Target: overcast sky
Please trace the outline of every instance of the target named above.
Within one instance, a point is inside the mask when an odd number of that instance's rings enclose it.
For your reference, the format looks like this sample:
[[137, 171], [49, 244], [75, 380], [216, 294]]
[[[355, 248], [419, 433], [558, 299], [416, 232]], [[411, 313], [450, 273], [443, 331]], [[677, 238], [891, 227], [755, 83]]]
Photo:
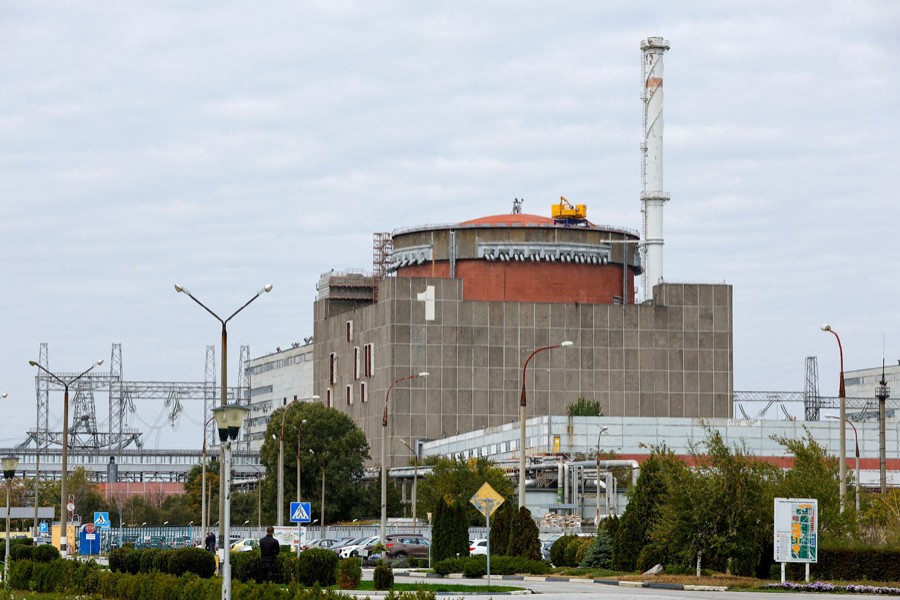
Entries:
[[[203, 381], [206, 345], [219, 343], [219, 323], [172, 287], [179, 281], [215, 311], [227, 316], [268, 282], [275, 288], [229, 323], [230, 379], [235, 381], [240, 344], [257, 357], [312, 335], [312, 308], [319, 274], [332, 269], [371, 268], [372, 233], [429, 223], [449, 223], [511, 211], [513, 197], [525, 198], [524, 212], [547, 216], [560, 195], [587, 206], [591, 222], [640, 230], [641, 39], [661, 35], [672, 45], [665, 57], [665, 188], [672, 198], [665, 208], [665, 279], [733, 284], [735, 390], [803, 390], [806, 356], [818, 356], [821, 393], [837, 394], [838, 352], [834, 338], [818, 328], [827, 321], [842, 335], [846, 370], [880, 365], [884, 341], [889, 364], [900, 358], [897, 330], [900, 152], [899, 3], [894, 1], [574, 2], [473, 1], [149, 2], [0, 0], [0, 390], [9, 392], [0, 426], [0, 447], [18, 445], [36, 422], [34, 377], [40, 342], [48, 342], [51, 370], [80, 372], [120, 342], [127, 381]], [[176, 431], [165, 424], [165, 407], [151, 402], [128, 420], [146, 432], [147, 447], [199, 447], [202, 405], [187, 406]], [[61, 431], [61, 397], [51, 396], [50, 425]], [[107, 397], [98, 394], [98, 419], [105, 428]]]

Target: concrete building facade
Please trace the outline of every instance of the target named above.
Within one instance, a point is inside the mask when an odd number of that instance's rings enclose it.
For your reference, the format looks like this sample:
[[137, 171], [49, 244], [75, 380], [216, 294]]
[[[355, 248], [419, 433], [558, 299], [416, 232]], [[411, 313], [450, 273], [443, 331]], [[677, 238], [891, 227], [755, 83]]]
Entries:
[[[380, 456], [382, 436], [387, 438], [388, 467], [408, 464], [410, 453], [399, 440], [410, 445], [518, 421], [523, 364], [533, 349], [570, 340], [574, 345], [537, 354], [529, 365], [525, 381], [528, 417], [566, 415], [567, 406], [582, 398], [599, 402], [605, 416], [730, 418], [732, 412], [733, 365], [732, 348], [732, 287], [724, 284], [658, 284], [652, 304], [630, 304], [635, 268], [630, 266], [631, 252], [618, 250], [621, 260], [613, 279], [625, 292], [620, 305], [611, 289], [601, 290], [603, 297], [577, 297], [578, 289], [591, 289], [590, 272], [580, 272], [585, 264], [596, 268], [601, 279], [613, 260], [586, 262], [573, 257], [580, 251], [584, 257], [605, 246], [601, 238], [573, 243], [564, 228], [546, 223], [506, 226], [521, 248], [537, 248], [537, 256], [513, 260], [526, 269], [550, 265], [569, 273], [567, 297], [549, 288], [541, 302], [541, 274], [531, 270], [531, 286], [495, 299], [484, 299], [485, 290], [504, 288], [483, 284], [488, 271], [473, 275], [478, 262], [491, 262], [474, 235], [469, 274], [428, 244], [422, 230], [416, 230], [419, 244], [396, 244], [390, 258], [394, 275], [370, 283], [373, 291], [364, 294], [359, 274], [326, 274], [320, 282], [315, 309], [314, 390], [326, 404], [347, 413], [363, 430], [370, 443], [372, 457]], [[387, 427], [381, 427], [388, 390], [397, 379], [427, 371], [430, 376], [400, 383], [390, 391]], [[547, 238], [549, 227], [565, 230], [542, 248], [530, 242], [529, 231]], [[546, 259], [563, 246], [569, 246], [570, 260]], [[512, 242], [494, 239], [496, 252], [503, 252]], [[435, 235], [453, 228], [432, 228]], [[477, 289], [476, 299], [469, 299], [470, 289]]]

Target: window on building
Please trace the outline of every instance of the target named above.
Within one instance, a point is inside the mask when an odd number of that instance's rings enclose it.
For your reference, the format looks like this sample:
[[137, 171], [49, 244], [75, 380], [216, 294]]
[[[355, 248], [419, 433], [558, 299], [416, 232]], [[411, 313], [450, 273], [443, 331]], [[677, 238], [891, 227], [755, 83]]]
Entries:
[[331, 389], [330, 387], [326, 389], [326, 401], [325, 403], [326, 407], [331, 408], [332, 406], [332, 387]]
[[353, 335], [353, 321], [349, 319], [346, 323], [346, 340], [348, 341], [352, 341]]
[[352, 395], [353, 386], [351, 385], [346, 385], [346, 402], [347, 406], [352, 406], [353, 402], [353, 393]]
[[329, 356], [329, 383], [333, 384], [337, 383], [337, 357], [335, 353], [331, 353]]
[[367, 387], [366, 382], [362, 381], [364, 382], [360, 382], [360, 401], [365, 404], [368, 400], [367, 395]]
[[374, 344], [365, 344], [364, 351], [364, 365], [363, 372], [364, 376], [369, 377], [374, 376]]
[[354, 347], [353, 354], [353, 374], [354, 380], [360, 379], [360, 349], [358, 346]]

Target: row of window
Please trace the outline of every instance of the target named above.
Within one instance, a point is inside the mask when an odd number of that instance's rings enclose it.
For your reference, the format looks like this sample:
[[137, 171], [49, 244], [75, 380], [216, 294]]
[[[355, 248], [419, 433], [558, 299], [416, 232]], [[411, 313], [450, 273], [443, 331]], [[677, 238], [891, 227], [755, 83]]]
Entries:
[[[372, 377], [375, 371], [374, 366], [374, 344], [370, 343], [365, 345], [361, 348], [357, 346], [353, 348], [352, 365], [353, 380], [358, 380], [362, 377]], [[336, 385], [338, 377], [338, 354], [333, 352], [329, 356], [329, 382]]]
[[263, 373], [271, 370], [278, 369], [294, 364], [298, 364], [304, 362], [309, 362], [313, 360], [313, 352], [304, 352], [304, 353], [294, 356], [268, 362], [248, 368], [248, 372], [252, 375]]

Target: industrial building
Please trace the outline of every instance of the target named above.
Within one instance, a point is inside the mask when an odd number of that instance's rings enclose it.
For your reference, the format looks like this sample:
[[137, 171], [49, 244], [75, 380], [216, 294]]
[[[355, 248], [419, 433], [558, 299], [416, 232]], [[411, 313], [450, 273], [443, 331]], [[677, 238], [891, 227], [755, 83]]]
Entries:
[[[495, 214], [448, 225], [413, 227], [375, 235], [372, 272], [350, 271], [325, 273], [319, 281], [314, 320], [314, 391], [326, 404], [346, 412], [366, 433], [376, 457], [387, 438], [388, 466], [408, 463], [409, 452], [401, 442], [416, 444], [519, 420], [520, 395], [526, 395], [526, 417], [561, 416], [579, 399], [599, 402], [605, 416], [730, 418], [733, 381], [732, 338], [732, 286], [672, 283], [662, 278], [663, 206], [670, 198], [663, 190], [662, 57], [669, 45], [659, 37], [642, 41], [644, 139], [641, 145], [643, 185], [642, 208], [643, 236], [624, 227], [599, 226], [589, 221], [587, 205], [547, 201], [548, 215], [523, 214], [518, 198], [509, 214]], [[638, 298], [635, 278], [642, 276], [643, 294]], [[546, 349], [569, 340], [572, 346]], [[428, 377], [405, 378], [425, 372]]]

